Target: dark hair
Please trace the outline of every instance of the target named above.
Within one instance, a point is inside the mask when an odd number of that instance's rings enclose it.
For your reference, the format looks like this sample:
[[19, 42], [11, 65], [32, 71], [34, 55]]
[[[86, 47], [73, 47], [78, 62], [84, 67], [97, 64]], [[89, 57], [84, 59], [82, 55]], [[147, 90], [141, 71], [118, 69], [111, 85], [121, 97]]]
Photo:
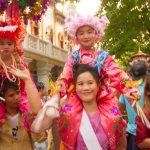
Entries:
[[37, 90], [40, 91], [42, 89], [44, 89], [45, 85], [43, 82], [37, 82], [36, 85]]
[[145, 63], [143, 62], [138, 62], [134, 64], [133, 65], [130, 70], [129, 73], [131, 76], [133, 80], [135, 80], [144, 79], [147, 73], [147, 67]]
[[89, 72], [93, 77], [97, 83], [98, 85], [99, 83], [99, 75], [97, 71], [93, 68], [91, 67], [87, 64], [76, 64], [74, 67], [74, 82], [76, 82], [78, 77], [81, 73]]
[[5, 79], [3, 82], [3, 84], [0, 90], [0, 96], [4, 98], [7, 91], [10, 89], [18, 90], [19, 88], [19, 86], [17, 82], [13, 82], [8, 79]]

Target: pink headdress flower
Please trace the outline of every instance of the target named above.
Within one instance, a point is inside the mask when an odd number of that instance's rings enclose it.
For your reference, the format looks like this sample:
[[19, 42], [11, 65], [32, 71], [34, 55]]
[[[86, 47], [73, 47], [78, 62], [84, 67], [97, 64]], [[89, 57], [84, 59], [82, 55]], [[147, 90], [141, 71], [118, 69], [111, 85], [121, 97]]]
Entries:
[[96, 16], [86, 16], [86, 17], [79, 15], [75, 15], [77, 16], [70, 18], [72, 17], [67, 17], [65, 20], [65, 25], [67, 29], [67, 32], [71, 37], [76, 38], [76, 34], [79, 28], [83, 26], [88, 25], [90, 26], [96, 31], [97, 35], [97, 40], [101, 40], [103, 37], [105, 33], [104, 31], [106, 27], [109, 22], [108, 18], [105, 16], [101, 17], [103, 18], [99, 18]]

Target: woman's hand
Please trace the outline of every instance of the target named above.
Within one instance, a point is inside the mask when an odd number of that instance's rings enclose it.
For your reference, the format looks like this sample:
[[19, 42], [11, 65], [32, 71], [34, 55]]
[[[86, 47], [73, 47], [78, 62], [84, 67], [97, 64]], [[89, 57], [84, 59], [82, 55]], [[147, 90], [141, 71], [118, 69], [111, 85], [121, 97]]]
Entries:
[[21, 79], [26, 80], [30, 79], [30, 74], [28, 70], [27, 70], [22, 64], [21, 69], [19, 69], [14, 66], [8, 67], [8, 70], [9, 72], [17, 77], [19, 77]]

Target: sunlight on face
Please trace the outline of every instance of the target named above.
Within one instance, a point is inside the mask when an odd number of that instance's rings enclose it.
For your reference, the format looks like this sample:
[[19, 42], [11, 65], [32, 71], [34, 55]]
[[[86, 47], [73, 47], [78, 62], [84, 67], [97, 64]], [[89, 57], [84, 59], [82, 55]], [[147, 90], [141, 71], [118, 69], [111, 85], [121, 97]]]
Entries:
[[14, 52], [15, 46], [14, 42], [8, 39], [1, 39], [0, 42], [0, 54], [3, 56], [8, 56], [12, 54]]
[[96, 39], [96, 35], [95, 30], [91, 27], [87, 25], [80, 27], [77, 32], [77, 40], [81, 47], [81, 48], [86, 49], [91, 49], [92, 46], [93, 48]]
[[99, 87], [96, 81], [93, 76], [92, 76], [90, 72], [84, 72], [86, 73], [82, 73], [77, 77], [76, 86], [76, 92], [79, 97], [80, 98], [82, 102], [87, 103], [89, 103], [93, 101], [96, 101], [96, 98]]

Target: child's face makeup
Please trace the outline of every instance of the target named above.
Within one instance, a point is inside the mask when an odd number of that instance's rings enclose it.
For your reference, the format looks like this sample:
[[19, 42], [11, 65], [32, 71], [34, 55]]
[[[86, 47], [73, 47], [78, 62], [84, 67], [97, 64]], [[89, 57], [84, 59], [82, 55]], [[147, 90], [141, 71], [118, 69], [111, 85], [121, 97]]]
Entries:
[[87, 25], [85, 26], [83, 26], [78, 29], [77, 33], [76, 37], [77, 35], [77, 41], [80, 45], [82, 49], [88, 49], [88, 50], [92, 48], [94, 45], [96, 39], [96, 35], [95, 30], [91, 27]]
[[8, 56], [12, 54], [14, 51], [15, 46], [14, 42], [8, 39], [1, 39], [0, 42], [0, 53], [2, 57], [4, 56]]

